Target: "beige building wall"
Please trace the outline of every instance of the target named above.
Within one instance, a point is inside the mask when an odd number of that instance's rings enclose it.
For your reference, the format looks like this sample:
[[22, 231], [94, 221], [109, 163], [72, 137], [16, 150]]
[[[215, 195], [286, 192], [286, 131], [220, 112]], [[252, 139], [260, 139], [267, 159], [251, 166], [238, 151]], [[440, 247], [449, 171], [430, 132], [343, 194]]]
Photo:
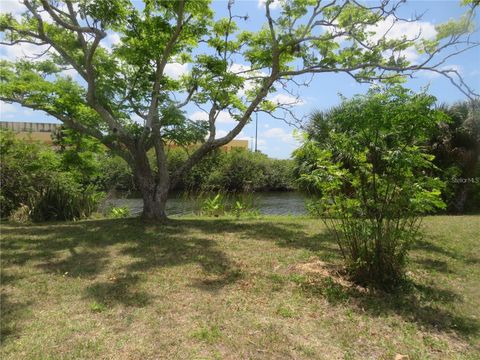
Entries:
[[50, 144], [52, 143], [51, 133], [60, 126], [60, 124], [48, 123], [17, 122], [0, 122], [0, 127], [3, 128], [12, 130], [17, 138], [22, 139], [28, 141], [38, 141]]

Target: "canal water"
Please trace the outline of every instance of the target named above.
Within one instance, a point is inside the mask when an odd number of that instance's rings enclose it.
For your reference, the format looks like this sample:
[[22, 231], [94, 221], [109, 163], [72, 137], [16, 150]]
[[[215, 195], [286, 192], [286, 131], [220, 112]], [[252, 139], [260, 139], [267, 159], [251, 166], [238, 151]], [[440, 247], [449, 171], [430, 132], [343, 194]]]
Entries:
[[[252, 194], [253, 198], [254, 206], [262, 215], [302, 215], [306, 214], [305, 201], [305, 196], [296, 192], [267, 192], [265, 193], [256, 193]], [[198, 211], [198, 203], [191, 199], [180, 194], [174, 194], [169, 199], [167, 203], [167, 215], [184, 215], [191, 214]], [[142, 211], [143, 203], [141, 198], [117, 198], [107, 200], [106, 207], [117, 206], [125, 206], [129, 208], [132, 215], [139, 215]]]

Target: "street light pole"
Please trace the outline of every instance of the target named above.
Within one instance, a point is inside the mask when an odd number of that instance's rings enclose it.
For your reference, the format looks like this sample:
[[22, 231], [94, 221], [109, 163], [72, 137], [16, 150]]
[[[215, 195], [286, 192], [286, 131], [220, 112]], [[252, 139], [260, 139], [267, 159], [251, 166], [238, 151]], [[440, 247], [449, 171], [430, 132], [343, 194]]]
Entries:
[[256, 112], [256, 118], [255, 135], [255, 152], [257, 152], [257, 147], [258, 131], [258, 112]]

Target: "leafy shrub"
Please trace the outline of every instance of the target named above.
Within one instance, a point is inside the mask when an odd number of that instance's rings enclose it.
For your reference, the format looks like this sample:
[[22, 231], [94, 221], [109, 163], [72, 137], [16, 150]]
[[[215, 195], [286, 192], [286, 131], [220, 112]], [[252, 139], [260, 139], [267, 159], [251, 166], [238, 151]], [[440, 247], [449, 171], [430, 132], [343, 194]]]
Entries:
[[230, 202], [230, 206], [228, 206], [228, 211], [236, 217], [238, 218], [243, 217], [256, 217], [260, 214], [258, 210], [255, 206], [255, 203], [253, 195], [248, 193], [243, 193], [238, 197], [234, 197], [232, 201]]
[[207, 193], [201, 193], [190, 199], [199, 204], [199, 214], [209, 216], [234, 216], [238, 218], [243, 217], [255, 217], [259, 215], [258, 209], [256, 208], [253, 194], [242, 193], [240, 194], [218, 193], [214, 195]]
[[266, 187], [266, 171], [265, 156], [258, 153], [252, 153], [244, 149], [232, 149], [230, 152], [223, 154], [219, 165], [212, 173], [208, 180], [208, 187], [211, 189], [222, 190], [234, 192], [252, 191], [254, 189], [261, 189]]
[[60, 165], [59, 159], [54, 152], [49, 149], [38, 144], [16, 139], [11, 131], [0, 130], [0, 151], [1, 163], [0, 180], [1, 184], [0, 191], [0, 198], [1, 202], [0, 213], [1, 217], [7, 217], [14, 211], [24, 205], [32, 209], [35, 202], [41, 194], [41, 190], [50, 184], [54, 178], [54, 174], [56, 170]]
[[209, 197], [203, 201], [203, 204], [201, 209], [201, 213], [208, 216], [216, 216], [223, 215], [225, 211], [224, 210], [224, 203], [223, 198], [221, 194], [216, 194], [215, 196], [211, 197]]
[[46, 188], [42, 190], [40, 195], [33, 206], [31, 218], [35, 221], [54, 221], [76, 220], [89, 217], [98, 207], [103, 195], [97, 191], [93, 186], [88, 186], [84, 189], [74, 182], [67, 180], [58, 181], [58, 179], [53, 181]]
[[[323, 130], [321, 139], [309, 137], [295, 155], [300, 162], [301, 173], [299, 182], [304, 189], [316, 189], [317, 204], [311, 207], [319, 214], [336, 239], [349, 271], [358, 282], [377, 285], [384, 288], [392, 288], [402, 279], [408, 251], [411, 245], [420, 234], [418, 230], [422, 214], [445, 206], [440, 197], [442, 185], [441, 180], [427, 176], [433, 168], [432, 157], [421, 147], [438, 122], [445, 119], [441, 112], [432, 109], [435, 98], [423, 94], [413, 95], [398, 86], [384, 93], [371, 90], [367, 96], [358, 96], [327, 113], [314, 114], [312, 122]], [[311, 158], [308, 153], [312, 148], [316, 160], [309, 164], [304, 161]]]
[[129, 208], [125, 206], [121, 207], [113, 207], [108, 210], [108, 217], [113, 218], [125, 218], [129, 217], [131, 213]]
[[79, 183], [78, 177], [74, 174], [63, 170], [61, 162], [61, 157], [50, 148], [39, 144], [16, 139], [11, 132], [3, 130], [0, 133], [0, 153], [2, 160], [2, 165], [0, 176], [2, 185], [0, 189], [1, 209], [1, 217], [9, 217], [13, 219], [25, 218], [28, 209], [28, 216], [35, 221], [60, 220], [74, 220], [89, 216], [98, 207], [102, 194], [96, 191], [95, 187], [90, 185], [84, 186]]
[[266, 170], [266, 187], [268, 190], [281, 191], [289, 191], [294, 189], [295, 178], [294, 177], [294, 162], [289, 159], [269, 159], [265, 162], [267, 163]]
[[97, 139], [81, 134], [62, 125], [53, 134], [52, 139], [55, 146], [55, 152], [59, 160], [59, 166], [56, 170], [68, 173], [74, 178], [76, 182], [85, 186], [93, 184], [97, 184], [99, 176], [104, 173], [102, 168], [104, 163], [104, 158], [107, 151], [104, 145], [100, 143]]
[[99, 187], [105, 191], [118, 190], [128, 192], [133, 192], [138, 191], [138, 187], [135, 181], [133, 173], [127, 162], [120, 157], [108, 153], [102, 155], [99, 157], [100, 167], [99, 175], [96, 181]]

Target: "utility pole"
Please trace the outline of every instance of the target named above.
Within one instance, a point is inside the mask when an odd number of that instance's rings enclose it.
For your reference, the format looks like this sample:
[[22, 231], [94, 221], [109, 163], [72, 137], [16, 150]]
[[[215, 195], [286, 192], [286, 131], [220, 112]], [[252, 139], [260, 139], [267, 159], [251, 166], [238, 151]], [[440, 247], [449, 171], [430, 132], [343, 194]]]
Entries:
[[258, 132], [258, 112], [254, 113], [256, 114], [256, 118], [255, 133], [255, 152], [259, 151], [257, 149]]

